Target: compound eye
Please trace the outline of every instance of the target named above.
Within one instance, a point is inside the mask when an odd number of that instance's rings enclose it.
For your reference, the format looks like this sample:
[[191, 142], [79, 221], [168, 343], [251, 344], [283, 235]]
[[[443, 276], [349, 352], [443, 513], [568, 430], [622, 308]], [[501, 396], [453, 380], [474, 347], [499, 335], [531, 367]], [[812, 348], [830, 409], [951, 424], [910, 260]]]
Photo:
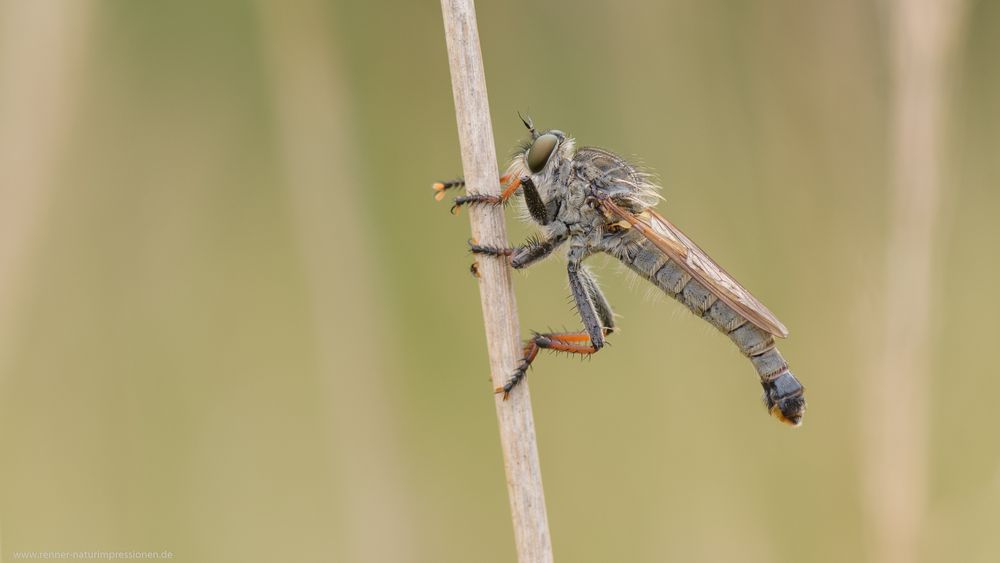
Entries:
[[534, 175], [542, 170], [548, 161], [558, 143], [559, 139], [555, 134], [547, 133], [540, 136], [535, 140], [527, 154], [527, 163], [530, 170]]

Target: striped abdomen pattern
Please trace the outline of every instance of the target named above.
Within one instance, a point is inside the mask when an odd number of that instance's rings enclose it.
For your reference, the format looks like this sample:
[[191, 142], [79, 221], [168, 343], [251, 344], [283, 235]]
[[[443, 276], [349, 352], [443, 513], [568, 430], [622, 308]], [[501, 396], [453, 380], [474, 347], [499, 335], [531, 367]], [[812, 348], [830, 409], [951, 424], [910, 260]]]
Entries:
[[619, 258], [635, 272], [687, 307], [696, 315], [704, 319], [728, 336], [742, 353], [749, 358], [758, 374], [765, 393], [765, 401], [769, 410], [784, 421], [794, 424], [799, 424], [804, 409], [803, 388], [790, 371], [786, 362], [777, 349], [772, 335], [750, 322], [713, 294], [701, 283], [692, 277], [648, 240], [642, 239], [634, 251], [626, 253]]

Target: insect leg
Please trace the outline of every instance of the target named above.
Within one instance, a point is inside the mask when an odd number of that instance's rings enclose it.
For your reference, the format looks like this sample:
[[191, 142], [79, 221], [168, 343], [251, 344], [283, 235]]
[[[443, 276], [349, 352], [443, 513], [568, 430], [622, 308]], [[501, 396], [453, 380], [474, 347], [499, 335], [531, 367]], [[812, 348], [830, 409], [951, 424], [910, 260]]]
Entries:
[[[470, 194], [455, 198], [451, 210], [453, 214], [457, 213], [460, 208], [465, 205], [480, 204], [501, 205], [505, 204], [521, 185], [521, 179], [515, 177], [509, 184], [505, 186], [501, 194], [498, 196], [483, 194]], [[509, 176], [505, 175], [500, 178], [501, 184], [509, 180]], [[443, 191], [439, 190], [438, 193], [443, 195]]]
[[[584, 248], [578, 246], [571, 249], [568, 255], [568, 274], [570, 288], [579, 314], [595, 348], [599, 350], [604, 344], [604, 333], [595, 304], [595, 300], [582, 279], [589, 274], [584, 273], [582, 262], [586, 252]], [[596, 287], [594, 282], [591, 286]]]
[[525, 268], [547, 257], [568, 239], [568, 229], [564, 223], [557, 223], [550, 231], [548, 237], [540, 240], [530, 240], [525, 244], [515, 248], [505, 248], [487, 245], [480, 245], [469, 240], [470, 251], [475, 254], [494, 256], [510, 256], [511, 266], [516, 269]]
[[445, 191], [455, 188], [460, 188], [465, 186], [465, 182], [464, 178], [456, 178], [458, 179], [436, 182], [431, 186], [435, 192], [435, 199], [439, 201], [444, 198]]
[[[465, 178], [458, 178], [456, 179], [436, 182], [432, 184], [432, 188], [435, 192], [435, 198], [438, 202], [443, 199], [447, 190], [458, 188], [462, 188], [466, 186]], [[499, 183], [503, 185], [508, 183], [510, 176], [507, 174], [500, 176]]]
[[545, 349], [583, 355], [590, 355], [596, 353], [599, 349], [590, 342], [591, 338], [589, 334], [584, 332], [576, 333], [536, 333], [525, 343], [522, 360], [515, 372], [503, 386], [495, 389], [495, 393], [502, 394], [505, 401], [508, 397], [511, 391], [526, 375], [529, 368], [540, 350]]
[[545, 204], [532, 180], [528, 177], [521, 179], [521, 184], [526, 206], [530, 214], [535, 221], [542, 225], [548, 225], [554, 218]]
[[601, 291], [596, 280], [591, 272], [585, 268], [580, 268], [580, 277], [593, 303], [599, 318], [604, 328], [605, 334], [609, 334], [615, 330], [614, 314], [609, 303]]
[[502, 393], [505, 399], [513, 388], [526, 376], [527, 370], [541, 349], [546, 349], [584, 355], [591, 355], [598, 352], [604, 346], [605, 338], [614, 328], [613, 314], [610, 307], [593, 278], [581, 264], [585, 251], [583, 247], [575, 247], [569, 251], [569, 272], [570, 286], [586, 331], [574, 333], [536, 333], [525, 345], [521, 363], [504, 386], [496, 389], [496, 393]]

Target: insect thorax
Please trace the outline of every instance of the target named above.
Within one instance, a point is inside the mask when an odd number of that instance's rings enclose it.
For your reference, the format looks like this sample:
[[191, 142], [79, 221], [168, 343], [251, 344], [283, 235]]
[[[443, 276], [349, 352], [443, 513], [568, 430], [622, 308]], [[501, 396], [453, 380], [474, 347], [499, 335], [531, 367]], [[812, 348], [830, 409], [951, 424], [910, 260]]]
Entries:
[[647, 176], [623, 158], [609, 151], [595, 147], [581, 147], [573, 158], [580, 177], [596, 188], [609, 194], [634, 212], [639, 212], [654, 205], [659, 197], [655, 185], [647, 181]]
[[[621, 221], [606, 216], [588, 199], [594, 189], [606, 193], [622, 207], [637, 214], [654, 205], [659, 198], [657, 186], [648, 180], [648, 176], [617, 154], [597, 147], [576, 147], [573, 139], [566, 139], [558, 147], [542, 170], [531, 174], [527, 160], [528, 150], [516, 155], [507, 172], [518, 177], [529, 176], [551, 219], [568, 227], [571, 238], [596, 251], [607, 251], [620, 256], [631, 244], [633, 236], [624, 236], [619, 240], [609, 240], [608, 235], [618, 233], [624, 226], [615, 227]], [[530, 215], [526, 204], [522, 209], [522, 218], [540, 222], [538, 214]], [[555, 228], [562, 228], [555, 225], [542, 223], [542, 230], [547, 232]]]

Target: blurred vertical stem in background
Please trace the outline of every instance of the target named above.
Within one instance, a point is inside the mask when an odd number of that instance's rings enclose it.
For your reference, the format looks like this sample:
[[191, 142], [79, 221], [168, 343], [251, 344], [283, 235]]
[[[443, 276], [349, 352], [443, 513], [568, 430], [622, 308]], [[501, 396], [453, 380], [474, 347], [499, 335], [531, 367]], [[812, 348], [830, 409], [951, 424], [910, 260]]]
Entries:
[[348, 108], [353, 107], [347, 98], [337, 46], [330, 33], [333, 20], [322, 1], [312, 0], [290, 3], [259, 1], [260, 24], [274, 102], [281, 162], [292, 205], [300, 253], [305, 267], [322, 377], [328, 388], [324, 402], [332, 420], [330, 452], [335, 470], [341, 473], [339, 528], [347, 533], [337, 539], [338, 551], [332, 559], [348, 561], [408, 561], [415, 554], [406, 493], [396, 452], [401, 449], [392, 432], [393, 411], [381, 375], [386, 372], [384, 349], [395, 350], [387, 331], [379, 329], [373, 270], [358, 192], [362, 184], [354, 168], [359, 159], [348, 136], [352, 130]]
[[928, 397], [933, 291], [933, 247], [938, 234], [939, 208], [947, 119], [948, 75], [964, 9], [962, 0], [893, 0], [889, 3], [892, 88], [890, 95], [889, 152], [891, 156], [888, 235], [886, 251], [885, 322], [881, 352], [870, 380], [875, 387], [865, 408], [866, 450], [866, 501], [873, 537], [872, 560], [884, 563], [906, 563], [918, 560], [926, 503], [928, 452]]
[[[499, 195], [498, 169], [474, 4], [470, 0], [441, 0], [465, 182], [471, 192]], [[498, 394], [495, 398], [518, 560], [523, 563], [548, 563], [553, 559], [528, 385], [523, 382], [511, 393], [509, 401], [503, 401]], [[510, 270], [505, 258], [479, 258], [480, 291], [492, 379], [495, 387], [501, 387], [520, 359], [519, 326]], [[473, 237], [484, 244], [507, 247], [508, 243], [502, 206], [470, 206], [469, 212]]]
[[43, 224], [49, 196], [54, 184], [67, 137], [72, 125], [76, 102], [81, 98], [82, 69], [86, 64], [93, 11], [93, 2], [83, 0], [68, 3], [52, 2], [10, 1], [0, 3], [0, 349], [0, 375], [6, 370], [12, 353], [14, 330], [26, 275], [31, 266], [31, 255]]

